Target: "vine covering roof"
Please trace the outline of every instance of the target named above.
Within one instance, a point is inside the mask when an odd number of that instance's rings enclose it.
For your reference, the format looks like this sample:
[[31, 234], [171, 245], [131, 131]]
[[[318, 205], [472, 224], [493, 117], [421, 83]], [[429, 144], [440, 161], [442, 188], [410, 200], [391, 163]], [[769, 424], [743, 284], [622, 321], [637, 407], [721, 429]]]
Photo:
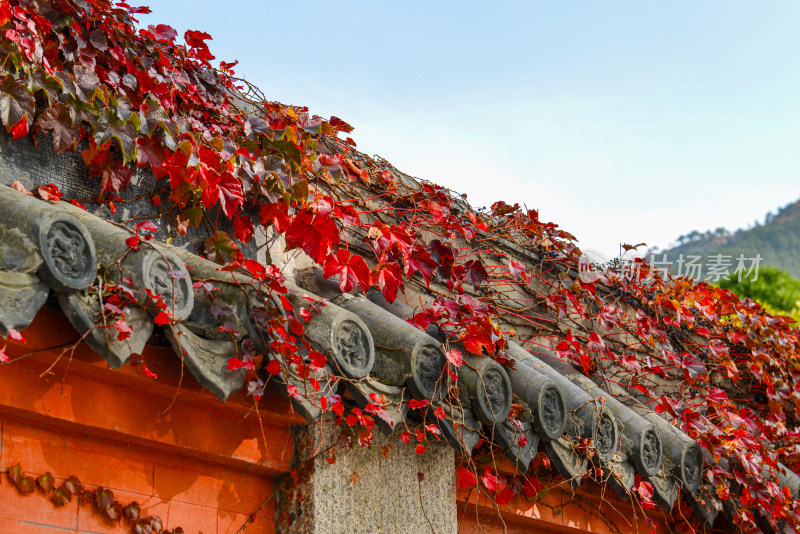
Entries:
[[[126, 251], [146, 247], [154, 232], [164, 231], [176, 239], [196, 228], [206, 233], [203, 254], [226, 266], [225, 273], [243, 273], [276, 294], [282, 312], [260, 317], [267, 334], [264, 347], [240, 351], [232, 365], [252, 395], [258, 397], [267, 378], [300, 369], [303, 381], [328, 363], [307, 361], [318, 349], [303, 342], [319, 309], [289, 301], [291, 283], [275, 268], [261, 265], [240, 253], [259, 227], [265, 228], [290, 251], [299, 250], [322, 269], [321, 278], [338, 280], [339, 293], [379, 294], [387, 306], [405, 302], [410, 323], [445, 343], [448, 372], [460, 379], [465, 360], [497, 363], [512, 375], [529, 359], [516, 351], [516, 343], [539, 361], [550, 353], [616, 392], [613, 397], [641, 404], [699, 444], [706, 461], [698, 504], [723, 509], [743, 531], [762, 529], [797, 531], [800, 504], [783, 478], [800, 464], [797, 411], [800, 406], [799, 333], [788, 318], [772, 316], [752, 301], [742, 301], [726, 290], [683, 278], [653, 276], [652, 266], [640, 261], [632, 275], [610, 272], [593, 282], [581, 281], [576, 272], [580, 249], [575, 238], [552, 223], [541, 221], [537, 212], [501, 202], [480, 213], [446, 188], [410, 179], [381, 159], [357, 153], [349, 125], [339, 118], [321, 119], [306, 110], [269, 101], [234, 75], [232, 63], [213, 68], [208, 34], [188, 30], [182, 40], [167, 24], [137, 29], [134, 17], [147, 9], [101, 0], [5, 0], [0, 3], [0, 26], [5, 34], [0, 47], [0, 120], [9, 136], [51, 143], [58, 152], [79, 152], [97, 193], [90, 201], [116, 212], [136, 168], [153, 174], [154, 189], [146, 192], [152, 207], [152, 221], [127, 225]], [[335, 412], [367, 442], [376, 418], [383, 420], [380, 401], [345, 416], [342, 405], [323, 395], [316, 409]], [[478, 484], [497, 499], [536, 494], [529, 478], [522, 483], [459, 471], [460, 484]], [[168, 302], [153, 315], [156, 325], [174, 327], [184, 320]], [[652, 503], [653, 482], [637, 478], [629, 488], [644, 503]], [[118, 342], [132, 326], [128, 316], [108, 309]], [[705, 518], [687, 516], [677, 503], [675, 520], [685, 529], [698, 528]], [[55, 185], [42, 183], [34, 191], [45, 201], [58, 201], [62, 194]], [[101, 289], [124, 298], [126, 284], [117, 280]], [[515, 401], [509, 411], [516, 421], [524, 419], [524, 403]], [[435, 439], [436, 432], [424, 425], [414, 440]], [[233, 340], [235, 328], [222, 321], [219, 333]], [[263, 352], [283, 355], [278, 367]], [[607, 478], [602, 469], [585, 475]], [[70, 198], [79, 207], [90, 202]]]

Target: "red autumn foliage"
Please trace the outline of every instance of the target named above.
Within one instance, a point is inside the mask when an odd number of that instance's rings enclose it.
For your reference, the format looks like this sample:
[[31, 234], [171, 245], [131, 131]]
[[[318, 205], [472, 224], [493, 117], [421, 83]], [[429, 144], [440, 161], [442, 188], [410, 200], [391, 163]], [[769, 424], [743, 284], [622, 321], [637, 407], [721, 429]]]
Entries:
[[[351, 138], [339, 138], [353, 129], [341, 119], [310, 116], [307, 109], [266, 101], [254, 102], [259, 112], [246, 114], [231, 98], [240, 82], [232, 77], [233, 62], [212, 70], [208, 34], [188, 30], [181, 45], [176, 31], [165, 24], [136, 30], [131, 17], [144, 10], [102, 0], [75, 1], [0, 1], [0, 25], [5, 37], [0, 85], [0, 121], [12, 138], [47, 133], [59, 153], [86, 146], [81, 154], [104, 202], [113, 211], [136, 166], [152, 170], [162, 188], [154, 198], [165, 199], [186, 228], [219, 218], [233, 220], [234, 236], [213, 224], [205, 252], [221, 264], [237, 263], [281, 294], [281, 274], [247, 265], [235, 242], [246, 243], [254, 236], [254, 217], [283, 236], [288, 250], [300, 249], [340, 280], [342, 291], [377, 287], [390, 302], [412, 285], [423, 291], [434, 284], [436, 299], [415, 312], [414, 323], [422, 327], [437, 325], [450, 341], [460, 341], [469, 353], [504, 361], [505, 340], [513, 335], [509, 324], [529, 326], [551, 342], [558, 355], [594, 375], [604, 365], [619, 364], [633, 393], [655, 400], [652, 405], [704, 447], [716, 462], [724, 456], [733, 467], [710, 469], [705, 478], [720, 497], [729, 495], [731, 479], [747, 489], [740, 496], [745, 509], [734, 518], [740, 527], [753, 530], [761, 519], [776, 528], [780, 520], [800, 529], [798, 502], [772, 482], [766, 473], [780, 461], [797, 471], [800, 461], [800, 334], [787, 319], [770, 315], [756, 303], [740, 300], [729, 291], [683, 278], [655, 277], [646, 261], [637, 260], [629, 276], [608, 272], [601, 282], [583, 284], [570, 274], [581, 253], [570, 234], [539, 218], [538, 212], [498, 201], [485, 213], [475, 212], [444, 188], [427, 183], [410, 186], [389, 164], [359, 155]], [[262, 310], [253, 316], [275, 335], [271, 349], [302, 370], [302, 326]], [[482, 485], [500, 502], [536, 490], [485, 471]], [[275, 359], [247, 371], [249, 392], [260, 398], [266, 375], [279, 375], [285, 371]], [[658, 398], [647, 379], [656, 376], [686, 382], [674, 396]], [[558, 320], [592, 321], [597, 331], [580, 333], [558, 327]], [[369, 431], [357, 439], [367, 444], [374, 420], [359, 410], [346, 417]], [[537, 258], [526, 267], [504, 244], [509, 241]], [[633, 488], [643, 506], [652, 501], [652, 486], [640, 481]], [[157, 230], [137, 227], [128, 245], [138, 247]], [[44, 200], [57, 201], [61, 193], [45, 185], [36, 190]], [[527, 304], [516, 306], [507, 284], [525, 293]], [[332, 398], [324, 403], [341, 418], [344, 404]], [[342, 183], [370, 194], [369, 198], [343, 193]], [[162, 309], [154, 320], [167, 328], [173, 319]], [[313, 368], [324, 367], [323, 358], [310, 358]], [[301, 316], [305, 321], [314, 314], [313, 304]], [[459, 360], [451, 350], [447, 357], [456, 367]], [[124, 323], [117, 328], [118, 336], [127, 336]]]

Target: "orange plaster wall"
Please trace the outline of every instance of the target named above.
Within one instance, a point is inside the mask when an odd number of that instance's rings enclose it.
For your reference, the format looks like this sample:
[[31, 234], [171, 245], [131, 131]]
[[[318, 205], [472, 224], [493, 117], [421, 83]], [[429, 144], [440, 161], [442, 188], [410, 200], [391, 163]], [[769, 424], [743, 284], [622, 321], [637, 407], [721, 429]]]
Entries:
[[[517, 496], [509, 504], [497, 506], [484, 495], [476, 498], [476, 492], [458, 488], [457, 495], [459, 534], [519, 534], [533, 532], [548, 534], [578, 534], [582, 533], [605, 534], [639, 533], [644, 534], [666, 534], [673, 531], [669, 519], [658, 509], [647, 510], [647, 516], [622, 499], [609, 487], [602, 487], [592, 480], [584, 480], [575, 492], [570, 491], [566, 482], [550, 488], [540, 500], [529, 501], [523, 496]], [[510, 475], [518, 474], [511, 463], [504, 459], [498, 463], [498, 471]]]
[[[43, 308], [33, 325], [23, 332], [28, 342], [7, 347], [8, 354], [23, 359], [0, 367], [0, 467], [7, 468], [19, 463], [27, 474], [36, 475], [52, 472], [58, 480], [76, 475], [85, 485], [109, 487], [124, 506], [135, 499], [142, 507], [142, 516], [159, 515], [167, 528], [182, 527], [186, 533], [234, 534], [244, 525], [246, 534], [274, 533], [274, 476], [289, 472], [292, 453], [291, 425], [302, 421], [276, 392], [271, 392], [259, 405], [260, 422], [251, 400], [240, 394], [223, 404], [197, 384], [187, 372], [181, 379], [180, 361], [169, 348], [150, 347], [143, 356], [148, 365], [159, 377], [157, 381], [128, 366], [116, 372], [84, 345], [70, 357], [57, 348], [79, 337], [58, 310]], [[129, 533], [129, 529], [105, 519], [90, 505], [73, 502], [58, 509], [37, 490], [36, 494], [22, 497], [6, 478], [0, 484], [0, 533]], [[266, 502], [250, 524], [247, 518]]]
[[559, 487], [551, 488], [541, 500], [530, 502], [520, 495], [506, 505], [496, 506], [484, 496], [477, 499], [466, 490], [459, 489], [457, 494], [460, 534], [493, 534], [497, 533], [518, 534], [530, 532], [576, 534], [582, 533], [615, 534], [638, 532], [644, 534], [664, 534], [671, 532], [662, 514], [658, 511], [647, 513], [653, 524], [649, 525], [641, 512], [635, 513], [631, 504], [623, 501], [610, 489], [603, 490], [598, 484], [585, 480], [575, 494]]

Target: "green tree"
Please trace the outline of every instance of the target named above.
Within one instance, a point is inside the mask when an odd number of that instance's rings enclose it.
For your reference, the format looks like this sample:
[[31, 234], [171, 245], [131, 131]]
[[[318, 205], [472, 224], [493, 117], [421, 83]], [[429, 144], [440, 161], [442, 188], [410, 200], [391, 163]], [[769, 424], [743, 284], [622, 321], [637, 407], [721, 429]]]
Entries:
[[791, 316], [800, 322], [800, 281], [785, 271], [774, 267], [765, 266], [758, 269], [757, 274], [739, 281], [734, 275], [729, 279], [722, 279], [718, 282], [720, 287], [731, 290], [741, 298], [749, 298], [757, 301], [769, 311], [775, 314]]

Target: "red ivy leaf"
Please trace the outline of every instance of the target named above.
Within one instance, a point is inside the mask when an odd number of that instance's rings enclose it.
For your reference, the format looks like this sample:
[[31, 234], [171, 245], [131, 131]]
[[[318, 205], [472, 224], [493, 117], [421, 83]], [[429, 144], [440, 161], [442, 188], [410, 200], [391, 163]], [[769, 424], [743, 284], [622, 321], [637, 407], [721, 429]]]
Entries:
[[46, 185], [38, 187], [37, 190], [38, 195], [44, 200], [53, 203], [57, 202], [63, 195], [57, 186], [51, 183], [51, 184]]
[[234, 220], [234, 236], [240, 241], [245, 244], [249, 243], [254, 234], [254, 226], [250, 217], [243, 213], [239, 213]]
[[128, 338], [133, 332], [133, 328], [129, 325], [122, 319], [118, 319], [113, 326], [118, 332], [117, 336], [118, 340], [122, 341]]
[[282, 370], [281, 369], [280, 361], [275, 359], [270, 361], [267, 365], [266, 368], [269, 373], [276, 376], [281, 374]]
[[142, 363], [142, 367], [146, 377], [156, 380], [158, 379], [158, 375], [150, 370], [148, 366], [146, 364]]
[[205, 179], [204, 188], [202, 197], [203, 203], [206, 208], [212, 208], [218, 201], [222, 210], [229, 219], [233, 219], [233, 216], [237, 208], [243, 204], [243, 194], [241, 182], [231, 172], [226, 172], [219, 174], [204, 165], [201, 165], [201, 174]]
[[138, 251], [139, 249], [140, 242], [141, 240], [139, 236], [134, 235], [126, 239], [126, 245], [133, 250]]
[[11, 21], [13, 15], [11, 7], [9, 3], [3, 3], [0, 7], [0, 27], [4, 26]]
[[135, 224], [132, 228], [135, 232], [144, 231], [155, 233], [159, 230], [151, 221], [145, 220], [146, 221], [141, 221]]
[[509, 259], [509, 271], [510, 275], [514, 278], [521, 279], [527, 283], [530, 283], [531, 277], [526, 267], [519, 262], [513, 259]]
[[457, 486], [460, 488], [467, 489], [475, 487], [477, 481], [474, 473], [463, 466], [460, 466], [456, 473], [457, 477]]
[[501, 505], [508, 504], [515, 496], [514, 492], [510, 488], [506, 487], [498, 492], [495, 498], [496, 503]]
[[25, 338], [20, 332], [13, 328], [7, 328], [8, 333], [8, 337], [13, 340], [18, 341], [23, 343], [27, 340]]
[[426, 407], [430, 404], [428, 400], [423, 400], [419, 401], [415, 399], [412, 399], [408, 401], [408, 408], [413, 410], [414, 409], [421, 409]]
[[492, 473], [488, 467], [487, 467], [481, 479], [485, 487], [490, 491], [494, 492], [499, 491], [502, 487], [501, 481], [496, 475]]
[[458, 368], [463, 364], [463, 358], [461, 352], [454, 349], [446, 352], [446, 357], [449, 362], [453, 365]]
[[601, 338], [596, 332], [592, 332], [589, 336], [587, 345], [589, 350], [601, 352], [605, 351], [605, 343]]
[[[106, 193], [119, 191], [126, 188], [130, 179], [131, 173], [131, 169], [122, 165], [119, 161], [115, 160], [114, 164], [109, 167], [102, 170], [101, 173], [101, 193]], [[111, 212], [115, 211], [113, 208]]]
[[647, 509], [655, 507], [656, 505], [652, 498], [653, 496], [653, 485], [649, 482], [642, 480], [639, 475], [635, 475], [635, 480], [633, 488], [639, 495], [641, 508]]
[[43, 492], [47, 494], [52, 490], [55, 484], [55, 479], [52, 473], [48, 472], [46, 474], [39, 477], [36, 481], [37, 485], [41, 488]]
[[316, 214], [305, 208], [297, 214], [290, 224], [285, 235], [286, 249], [301, 248], [313, 259], [319, 263], [323, 263], [333, 245], [339, 244], [340, 240], [339, 230], [332, 218]]
[[325, 355], [317, 351], [312, 350], [309, 353], [310, 364], [314, 369], [320, 369], [324, 368], [327, 363], [327, 359]]
[[141, 166], [148, 166], [152, 168], [157, 175], [158, 175], [162, 167], [165, 157], [165, 152], [161, 141], [153, 137], [139, 137], [136, 141], [138, 146], [137, 159], [137, 163]]
[[156, 39], [162, 41], [166, 41], [171, 44], [173, 44], [178, 35], [177, 31], [169, 25], [164, 24], [160, 24], [156, 26], [151, 25], [147, 28], [151, 32]]
[[191, 30], [187, 30], [184, 35], [184, 38], [187, 44], [191, 47], [206, 47], [207, 45], [204, 41], [212, 39], [211, 35], [205, 32]]
[[471, 283], [476, 289], [482, 285], [486, 280], [488, 276], [484, 266], [478, 259], [468, 261], [464, 264], [465, 272], [465, 280]]
[[29, 131], [27, 114], [14, 126], [10, 127], [8, 130], [14, 140], [22, 138], [26, 136]]
[[372, 269], [371, 278], [373, 284], [380, 288], [383, 296], [389, 302], [393, 302], [396, 298], [398, 289], [402, 286], [402, 276], [399, 265], [395, 262], [387, 263], [382, 262]]
[[226, 367], [232, 371], [236, 371], [237, 370], [245, 365], [245, 362], [238, 358], [234, 357], [230, 358], [229, 357]]
[[339, 249], [336, 254], [328, 257], [324, 264], [324, 268], [323, 277], [328, 278], [334, 275], [338, 275], [340, 280], [340, 290], [343, 292], [349, 292], [359, 284], [364, 290], [369, 289], [370, 272], [364, 259], [360, 255], [352, 254], [346, 249]]

